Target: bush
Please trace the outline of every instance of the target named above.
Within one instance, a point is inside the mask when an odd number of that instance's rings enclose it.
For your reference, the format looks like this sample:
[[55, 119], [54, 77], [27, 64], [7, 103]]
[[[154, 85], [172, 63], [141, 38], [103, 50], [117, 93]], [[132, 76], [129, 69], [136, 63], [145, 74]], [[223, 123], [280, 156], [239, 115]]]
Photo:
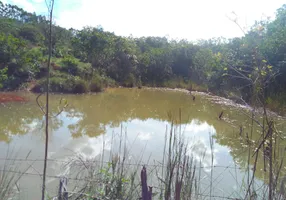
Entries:
[[[50, 91], [55, 92], [68, 92], [69, 88], [68, 83], [66, 80], [59, 77], [53, 77], [51, 78], [50, 79]], [[45, 82], [44, 80], [43, 85], [45, 88]]]
[[81, 77], [85, 80], [89, 80], [91, 79], [93, 74], [93, 70], [91, 64], [89, 63], [78, 62], [78, 73], [77, 75]]
[[112, 79], [109, 77], [104, 76], [100, 76], [102, 80], [104, 88], [105, 87], [116, 87], [117, 86], [116, 81]]
[[25, 25], [21, 27], [19, 31], [19, 36], [20, 36], [24, 39], [28, 40], [34, 43], [39, 43], [43, 42], [44, 38], [44, 37], [40, 31], [35, 26], [31, 25]]
[[91, 81], [89, 85], [89, 88], [91, 92], [99, 92], [103, 91], [103, 86], [100, 80], [94, 79], [92, 80]]
[[7, 72], [8, 68], [6, 67], [7, 68], [0, 69], [0, 90], [3, 86], [3, 82], [7, 80], [8, 79]]
[[62, 66], [61, 70], [75, 76], [78, 75], [79, 75], [78, 60], [75, 58], [71, 56], [68, 56], [64, 58], [61, 61]]
[[268, 97], [267, 96], [266, 103], [267, 108], [268, 108], [276, 112], [281, 115], [284, 115], [286, 112], [286, 106], [285, 108], [286, 102], [286, 93], [276, 93], [278, 94], [273, 94]]
[[103, 91], [103, 89], [107, 87], [111, 87], [115, 86], [115, 82], [114, 80], [104, 76], [99, 76], [101, 75], [98, 74], [94, 75], [94, 76], [90, 82], [89, 87], [90, 91], [93, 92], [99, 92]]
[[78, 77], [74, 77], [74, 80], [73, 78], [71, 83], [72, 89], [72, 93], [84, 93], [89, 92], [89, 90], [87, 82]]
[[[51, 92], [70, 93], [85, 93], [89, 91], [87, 82], [79, 77], [75, 76], [72, 76], [68, 78], [58, 77], [51, 77], [50, 80], [50, 90]], [[32, 91], [37, 92], [41, 92], [45, 91], [46, 79], [43, 79], [39, 80], [32, 90]]]
[[60, 58], [69, 56], [69, 54], [71, 50], [66, 46], [57, 46], [56, 44], [54, 55], [56, 56], [54, 57]]
[[61, 66], [60, 70], [63, 72], [68, 73], [74, 76], [79, 76], [85, 79], [86, 80], [90, 80], [92, 75], [92, 68], [90, 63], [86, 63], [80, 62], [75, 58], [71, 56], [68, 56], [62, 59], [61, 60], [59, 64]]
[[123, 80], [122, 86], [127, 87], [132, 87], [136, 86], [136, 79], [134, 75], [132, 74], [128, 74], [128, 75], [124, 81]]

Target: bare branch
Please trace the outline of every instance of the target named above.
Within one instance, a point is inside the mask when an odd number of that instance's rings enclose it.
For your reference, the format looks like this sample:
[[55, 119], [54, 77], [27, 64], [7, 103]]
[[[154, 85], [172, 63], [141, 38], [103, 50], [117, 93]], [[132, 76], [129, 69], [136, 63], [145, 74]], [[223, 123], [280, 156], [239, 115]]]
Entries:
[[[52, 117], [56, 117], [60, 115], [69, 104], [66, 102], [64, 106], [63, 106], [61, 110], [58, 106], [58, 113]], [[60, 105], [61, 105], [63, 98], [61, 98], [60, 101]]]
[[237, 25], [244, 35], [246, 35], [246, 33], [243, 28], [242, 28], [238, 22], [238, 16], [237, 15], [233, 10], [232, 14], [235, 15], [235, 18], [233, 19], [227, 15], [226, 16], [229, 20], [233, 22]]
[[39, 98], [44, 94], [42, 93], [41, 93], [37, 96], [36, 101], [36, 102], [38, 106], [45, 116], [45, 114], [46, 114], [44, 110], [43, 106], [40, 105]]
[[253, 82], [253, 80], [242, 73], [234, 67], [230, 66], [231, 70], [232, 69], [240, 75], [243, 76], [239, 78], [243, 78], [242, 77], [245, 79], [249, 81]]

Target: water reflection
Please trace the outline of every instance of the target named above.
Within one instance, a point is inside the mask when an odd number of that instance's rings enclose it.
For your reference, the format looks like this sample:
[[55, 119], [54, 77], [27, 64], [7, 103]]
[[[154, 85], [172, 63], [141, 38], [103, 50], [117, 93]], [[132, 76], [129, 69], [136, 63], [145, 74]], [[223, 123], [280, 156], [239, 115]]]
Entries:
[[[211, 103], [204, 98], [199, 96], [194, 103], [190, 96], [180, 92], [127, 89], [111, 89], [106, 92], [96, 95], [67, 95], [63, 97], [69, 102], [69, 106], [65, 110], [65, 114], [56, 118], [52, 118], [51, 129], [56, 130], [62, 126], [63, 121], [71, 120], [75, 123], [69, 123], [69, 129], [74, 137], [79, 137], [85, 135], [92, 137], [97, 136], [106, 132], [105, 126], [117, 127], [123, 122], [135, 119], [143, 121], [149, 119], [155, 119], [161, 121], [170, 121], [170, 117], [167, 113], [171, 113], [172, 117], [177, 124], [187, 124], [193, 119], [197, 119], [201, 121], [205, 121], [214, 126], [221, 132], [230, 129], [227, 125], [221, 123], [217, 119], [217, 115], [223, 109], [228, 109]], [[31, 101], [27, 103], [12, 103], [8, 105], [1, 105], [0, 127], [1, 131], [2, 141], [8, 141], [8, 137], [3, 137], [10, 135], [21, 135], [29, 133], [34, 129], [33, 124], [37, 124], [38, 130], [43, 118], [42, 114], [34, 101], [35, 96], [31, 94], [25, 94]], [[57, 108], [59, 103], [60, 95], [53, 95], [51, 98], [52, 115], [58, 112]], [[179, 109], [183, 110], [179, 119]], [[228, 110], [225, 114], [228, 115]]]
[[[106, 152], [106, 155], [120, 143], [120, 134], [126, 134], [128, 148], [132, 162], [136, 162], [141, 158], [143, 163], [161, 160], [165, 139], [166, 129], [170, 129], [170, 124], [172, 120], [176, 127], [182, 131], [185, 135], [190, 147], [188, 154], [193, 156], [203, 165], [205, 172], [210, 172], [211, 160], [210, 137], [214, 137], [214, 165], [225, 166], [234, 166], [237, 162], [242, 168], [246, 167], [248, 152], [245, 137], [240, 138], [239, 131], [240, 126], [244, 127], [244, 134], [249, 130], [249, 119], [235, 109], [212, 103], [203, 96], [197, 96], [195, 102], [189, 94], [171, 91], [124, 89], [110, 89], [103, 93], [86, 95], [51, 95], [51, 114], [55, 115], [58, 111], [59, 100], [63, 97], [68, 101], [69, 105], [58, 117], [51, 117], [49, 159], [58, 160], [66, 160], [78, 153], [87, 158], [92, 158]], [[22, 94], [31, 100], [25, 103], [18, 103], [0, 104], [0, 111], [0, 156], [5, 158], [6, 142], [20, 151], [19, 156], [25, 158], [30, 151], [29, 157], [42, 160], [43, 154], [44, 123], [42, 114], [35, 101], [35, 94]], [[226, 191], [233, 190], [236, 183], [232, 176], [234, 173], [224, 174], [222, 181], [221, 175], [225, 169], [219, 168], [215, 170], [221, 182], [221, 189]], [[69, 172], [68, 169], [61, 170], [61, 162], [51, 162], [47, 173], [60, 175]], [[223, 109], [226, 120], [219, 120], [218, 115]], [[33, 167], [39, 171], [43, 166], [39, 162]], [[254, 133], [253, 140], [258, 140], [260, 136], [258, 132]], [[238, 173], [237, 178], [243, 179], [243, 175]], [[262, 168], [263, 162], [259, 162], [258, 167]], [[264, 175], [258, 173], [259, 178]], [[52, 185], [53, 178], [49, 181]]]
[[[1, 111], [0, 120], [0, 141], [10, 142], [14, 136], [19, 136], [31, 133], [39, 134], [39, 130], [40, 131], [44, 125], [44, 118], [42, 114], [35, 107], [32, 103], [12, 103], [8, 104], [4, 104], [0, 105], [0, 113]], [[51, 118], [50, 122], [51, 124], [51, 131], [54, 131], [58, 129], [62, 126], [62, 120], [59, 118]]]

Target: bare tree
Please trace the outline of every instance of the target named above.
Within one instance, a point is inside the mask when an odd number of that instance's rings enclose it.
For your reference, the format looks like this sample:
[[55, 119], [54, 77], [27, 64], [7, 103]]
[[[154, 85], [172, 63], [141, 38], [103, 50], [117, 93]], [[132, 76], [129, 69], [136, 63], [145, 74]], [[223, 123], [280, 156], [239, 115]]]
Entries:
[[46, 0], [46, 4], [48, 8], [49, 16], [49, 36], [48, 40], [49, 48], [48, 46], [49, 51], [48, 56], [47, 70], [46, 85], [46, 99], [45, 118], [45, 124], [46, 122], [45, 131], [45, 148], [44, 163], [43, 174], [42, 193], [42, 200], [45, 200], [46, 182], [46, 174], [47, 162], [48, 150], [49, 130], [49, 96], [50, 76], [50, 68], [52, 53], [52, 24], [53, 14], [54, 0], [50, 0], [49, 4]]
[[[272, 71], [271, 67], [272, 68], [260, 53], [257, 44], [252, 49], [252, 70], [250, 71], [243, 70], [234, 66], [229, 65], [229, 69], [233, 70], [236, 74], [229, 75], [230, 77], [243, 79], [247, 82], [247, 86], [251, 86], [252, 97], [250, 101], [253, 108], [250, 118], [251, 120], [251, 129], [250, 136], [246, 135], [248, 139], [252, 140], [253, 127], [255, 122], [261, 129], [261, 135], [256, 144], [255, 151], [251, 157], [251, 150], [250, 145], [248, 151], [248, 171], [247, 180], [248, 184], [244, 200], [245, 199], [252, 199], [256, 192], [251, 189], [254, 185], [256, 171], [258, 162], [259, 152], [262, 152], [262, 154], [264, 165], [264, 170], [266, 173], [266, 160], [268, 164], [268, 200], [276, 199], [280, 199], [279, 192], [277, 192], [278, 188], [277, 187], [282, 164], [283, 164], [284, 160], [283, 161], [284, 156], [283, 155], [279, 161], [279, 156], [275, 153], [280, 151], [279, 146], [276, 141], [281, 138], [279, 132], [275, 128], [274, 120], [271, 117], [267, 111], [266, 105], [265, 90], [269, 84], [273, 81], [278, 74], [278, 71]], [[258, 107], [262, 108], [263, 113], [262, 118], [262, 123], [260, 123], [258, 119], [255, 119], [255, 109]], [[235, 23], [240, 29], [245, 37], [246, 33], [239, 24], [237, 18], [237, 16], [234, 12], [235, 18], [233, 19], [229, 17], [229, 19]], [[254, 161], [253, 166], [251, 171], [250, 169], [250, 158], [254, 156]]]

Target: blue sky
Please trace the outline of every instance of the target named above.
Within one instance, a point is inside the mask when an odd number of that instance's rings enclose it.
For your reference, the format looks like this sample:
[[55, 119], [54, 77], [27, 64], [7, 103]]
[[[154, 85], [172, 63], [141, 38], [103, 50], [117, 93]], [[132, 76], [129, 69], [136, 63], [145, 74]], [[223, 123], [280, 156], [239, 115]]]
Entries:
[[[266, 17], [274, 18], [276, 9], [282, 6], [285, 0], [184, 0], [55, 0], [55, 20], [58, 25], [68, 28], [72, 28], [80, 29], [85, 26], [94, 26], [101, 25], [105, 30], [113, 32], [118, 35], [126, 36], [133, 35], [134, 37], [149, 36], [166, 36], [176, 39], [186, 39], [190, 40], [205, 39], [222, 36], [227, 38], [241, 36], [242, 34], [238, 27], [227, 18], [235, 16], [231, 13], [234, 11], [239, 18], [239, 24], [246, 28], [251, 26], [255, 20], [266, 19]], [[5, 3], [15, 4], [23, 8], [28, 11], [47, 15], [47, 9], [44, 0], [1, 0]]]

